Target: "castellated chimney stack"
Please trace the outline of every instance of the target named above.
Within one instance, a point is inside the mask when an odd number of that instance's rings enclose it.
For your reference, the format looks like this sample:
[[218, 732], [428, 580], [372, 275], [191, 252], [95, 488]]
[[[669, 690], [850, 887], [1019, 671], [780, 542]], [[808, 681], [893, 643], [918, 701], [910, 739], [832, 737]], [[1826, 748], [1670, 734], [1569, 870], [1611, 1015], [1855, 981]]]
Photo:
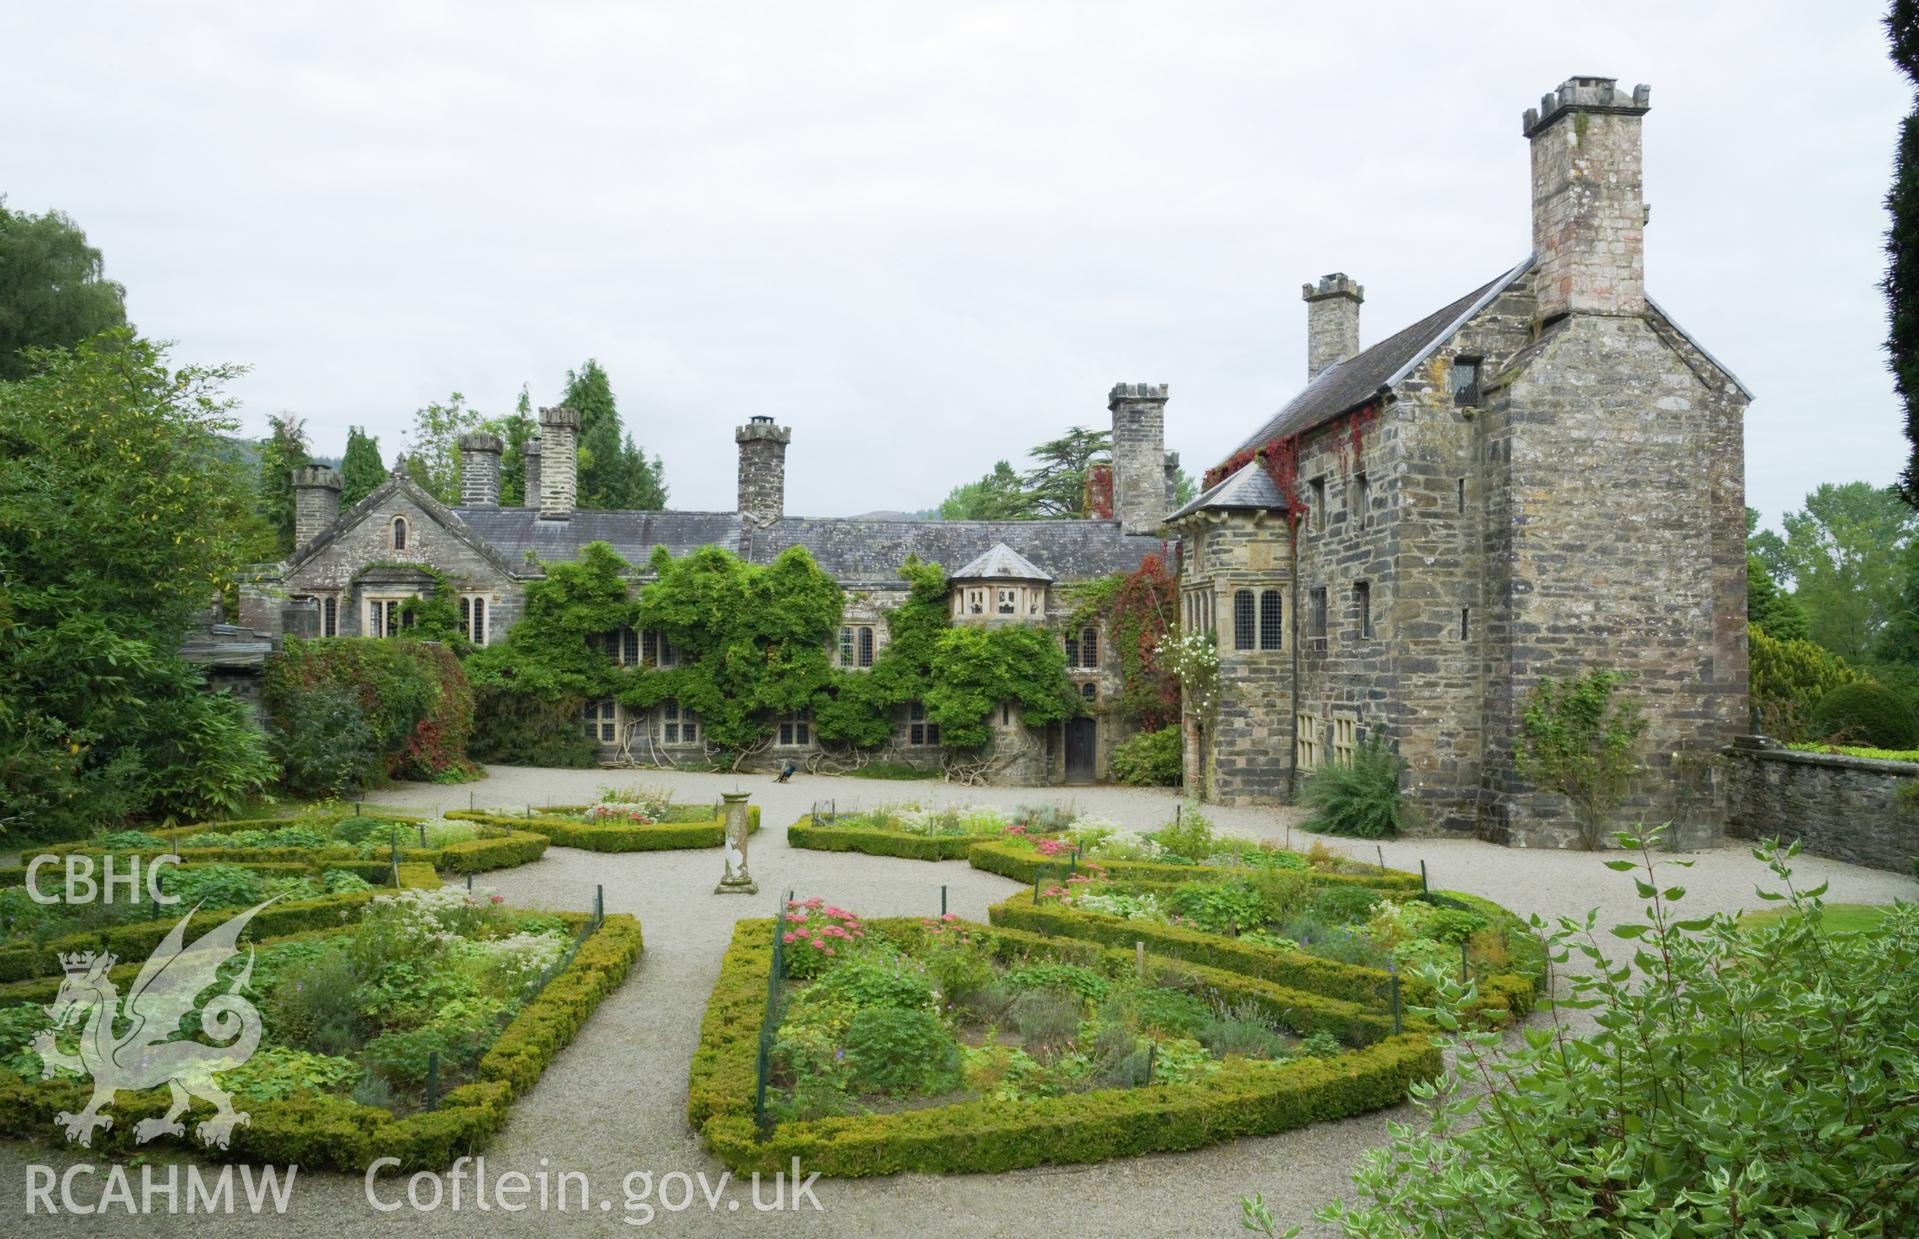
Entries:
[[781, 520], [784, 514], [784, 469], [786, 450], [793, 436], [790, 427], [779, 427], [771, 416], [758, 415], [751, 418], [747, 424], [736, 429], [736, 442], [738, 446], [738, 507], [740, 512], [763, 524]]
[[1109, 407], [1112, 417], [1113, 487], [1113, 512], [1124, 534], [1155, 534], [1168, 513], [1166, 478], [1167, 461], [1164, 446], [1164, 412], [1169, 390], [1167, 384], [1119, 383], [1109, 392]]
[[1533, 250], [1538, 277], [1538, 320], [1543, 324], [1570, 313], [1637, 315], [1645, 312], [1643, 241], [1646, 212], [1643, 195], [1641, 120], [1650, 107], [1650, 86], [1641, 84], [1625, 95], [1611, 78], [1581, 76], [1570, 78], [1523, 115], [1523, 133], [1530, 140]]
[[576, 410], [564, 406], [540, 409], [542, 451], [539, 478], [539, 520], [570, 520], [575, 507], [577, 483], [577, 448], [580, 418]]
[[461, 498], [463, 506], [494, 508], [499, 507], [502, 442], [496, 435], [485, 432], [472, 432], [460, 437], [459, 444], [461, 459]]
[[540, 506], [540, 486], [542, 449], [538, 435], [529, 436], [522, 448], [523, 490], [522, 503], [525, 508], [537, 510]]
[[293, 470], [292, 483], [295, 499], [294, 543], [296, 549], [302, 547], [334, 523], [340, 513], [343, 480], [340, 471], [327, 467], [303, 467]]
[[1308, 307], [1308, 381], [1315, 379], [1321, 372], [1356, 355], [1360, 350], [1359, 317], [1365, 289], [1344, 273], [1332, 273], [1321, 277], [1317, 284], [1302, 285], [1302, 296]]

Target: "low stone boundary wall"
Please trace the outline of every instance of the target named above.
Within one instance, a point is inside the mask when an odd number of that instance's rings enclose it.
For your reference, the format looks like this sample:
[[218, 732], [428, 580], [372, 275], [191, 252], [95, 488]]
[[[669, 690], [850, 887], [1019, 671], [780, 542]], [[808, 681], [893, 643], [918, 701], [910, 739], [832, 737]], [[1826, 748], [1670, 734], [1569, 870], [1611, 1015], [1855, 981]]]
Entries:
[[1730, 772], [1729, 834], [1746, 839], [1801, 840], [1806, 852], [1880, 869], [1909, 872], [1919, 854], [1919, 799], [1903, 804], [1897, 790], [1919, 776], [1919, 764], [1765, 747], [1741, 747], [1727, 750]]

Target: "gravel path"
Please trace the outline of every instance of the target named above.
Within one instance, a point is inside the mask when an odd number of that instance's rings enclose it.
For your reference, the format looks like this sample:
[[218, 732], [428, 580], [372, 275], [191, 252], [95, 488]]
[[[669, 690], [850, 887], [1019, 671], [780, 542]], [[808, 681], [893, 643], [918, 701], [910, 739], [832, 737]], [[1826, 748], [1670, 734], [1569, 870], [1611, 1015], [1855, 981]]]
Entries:
[[[301, 1172], [287, 1218], [24, 1218], [27, 1164], [64, 1167], [75, 1160], [50, 1144], [0, 1142], [0, 1217], [21, 1218], [26, 1234], [60, 1229], [169, 1235], [298, 1233], [311, 1239], [353, 1235], [398, 1222], [411, 1234], [630, 1233], [644, 1211], [627, 1209], [621, 1183], [632, 1170], [720, 1177], [723, 1167], [702, 1151], [685, 1118], [687, 1071], [704, 1005], [735, 918], [771, 915], [777, 891], [817, 894], [870, 915], [934, 914], [945, 883], [951, 911], [976, 920], [1018, 885], [964, 865], [790, 850], [783, 829], [817, 800], [836, 799], [841, 808], [901, 801], [1016, 804], [1062, 798], [1144, 830], [1170, 819], [1175, 801], [1169, 792], [1118, 788], [986, 789], [801, 776], [782, 787], [763, 777], [496, 768], [485, 782], [457, 787], [413, 785], [368, 797], [371, 802], [420, 809], [580, 803], [606, 783], [669, 783], [680, 800], [707, 800], [738, 786], [764, 811], [749, 863], [764, 892], [753, 901], [711, 894], [722, 868], [717, 850], [604, 856], [555, 847], [538, 863], [480, 878], [518, 906], [590, 908], [595, 884], [605, 884], [607, 911], [637, 914], [645, 925], [646, 951], [637, 969], [521, 1102], [485, 1157], [489, 1179], [507, 1171], [583, 1171], [608, 1212], [504, 1213], [464, 1210], [378, 1212], [369, 1206], [359, 1177]], [[643, 1230], [673, 1234], [884, 1236], [939, 1233], [993, 1236], [1227, 1235], [1237, 1232], [1239, 1196], [1261, 1190], [1282, 1221], [1305, 1222], [1316, 1204], [1348, 1191], [1350, 1168], [1364, 1150], [1383, 1142], [1391, 1111], [1183, 1154], [976, 1176], [820, 1181], [813, 1191], [824, 1211], [757, 1212], [747, 1186], [730, 1186], [714, 1211], [696, 1188], [683, 1212], [657, 1211]], [[1384, 844], [1387, 865], [1416, 869], [1426, 859], [1434, 886], [1479, 893], [1522, 913], [1572, 914], [1598, 907], [1602, 925], [1639, 916], [1631, 882], [1588, 854], [1510, 850], [1467, 840], [1417, 840]], [[1694, 913], [1754, 906], [1753, 888], [1768, 876], [1746, 849], [1729, 847], [1689, 855], [1687, 908]], [[1808, 883], [1829, 879], [1833, 901], [1880, 901], [1919, 894], [1909, 878], [1803, 857], [1796, 872]], [[1292, 809], [1221, 808], [1207, 812], [1226, 831], [1305, 842]], [[382, 1199], [403, 1200], [403, 1186], [386, 1180]]]

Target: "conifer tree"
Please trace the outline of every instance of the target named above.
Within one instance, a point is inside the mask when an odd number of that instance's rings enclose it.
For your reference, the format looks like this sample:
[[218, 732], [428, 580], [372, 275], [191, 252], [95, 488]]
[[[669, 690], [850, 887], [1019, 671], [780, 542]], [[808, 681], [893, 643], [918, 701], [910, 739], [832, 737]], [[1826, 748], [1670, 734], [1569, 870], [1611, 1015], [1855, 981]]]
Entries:
[[378, 439], [357, 426], [350, 428], [342, 466], [343, 486], [341, 500], [343, 509], [357, 504], [381, 484], [386, 475], [378, 447]]
[[[1889, 331], [1887, 345], [1895, 386], [1905, 406], [1906, 432], [1912, 451], [1899, 483], [1905, 502], [1919, 508], [1919, 104], [1902, 123], [1896, 157], [1894, 180], [1886, 201], [1891, 218], [1886, 241], [1888, 265], [1883, 287], [1888, 303]], [[1894, 0], [1886, 19], [1892, 60], [1919, 86], [1919, 0]]]
[[662, 465], [657, 455], [650, 461], [629, 436], [623, 434], [618, 408], [606, 372], [595, 359], [589, 359], [579, 371], [570, 371], [561, 403], [579, 412], [578, 505], [590, 509], [663, 509], [666, 497]]
[[257, 487], [256, 510], [270, 531], [272, 538], [271, 554], [286, 556], [294, 549], [295, 503], [292, 488], [292, 472], [311, 464], [303, 419], [289, 413], [269, 417], [269, 435], [261, 441]]

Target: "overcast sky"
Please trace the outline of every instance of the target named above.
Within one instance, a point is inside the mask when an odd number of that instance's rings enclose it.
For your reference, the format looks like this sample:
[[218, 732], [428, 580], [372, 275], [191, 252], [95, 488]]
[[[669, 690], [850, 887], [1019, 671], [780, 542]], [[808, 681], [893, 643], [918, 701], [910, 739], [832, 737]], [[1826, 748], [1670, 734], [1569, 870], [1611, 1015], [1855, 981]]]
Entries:
[[1366, 286], [1363, 338], [1368, 345], [1506, 269], [1530, 251], [1524, 109], [1570, 74], [1601, 74], [1654, 87], [1645, 129], [1649, 291], [1757, 394], [1747, 422], [1748, 499], [1773, 522], [1819, 481], [1892, 481], [1905, 451], [1882, 348], [1882, 201], [1908, 89], [1886, 59], [1876, 3], [1337, 4], [1155, 3], [325, 4], [10, 5], [0, 17], [0, 186], [13, 210], [64, 209], [88, 231], [144, 333], [177, 341], [178, 359], [251, 365], [235, 389], [250, 434], [279, 409], [304, 416], [319, 453], [337, 454], [352, 423], [376, 432], [389, 463], [419, 404], [457, 390], [485, 412], [507, 411], [524, 382], [538, 404], [555, 403], [568, 368], [596, 356], [609, 371], [628, 428], [665, 462], [673, 507], [732, 509], [735, 425], [758, 413], [792, 425], [787, 510], [813, 516], [921, 506], [1071, 424], [1103, 425], [1114, 381], [1169, 382], [1168, 443], [1196, 473], [1230, 450], [1303, 383], [1305, 279], [1344, 269]]

